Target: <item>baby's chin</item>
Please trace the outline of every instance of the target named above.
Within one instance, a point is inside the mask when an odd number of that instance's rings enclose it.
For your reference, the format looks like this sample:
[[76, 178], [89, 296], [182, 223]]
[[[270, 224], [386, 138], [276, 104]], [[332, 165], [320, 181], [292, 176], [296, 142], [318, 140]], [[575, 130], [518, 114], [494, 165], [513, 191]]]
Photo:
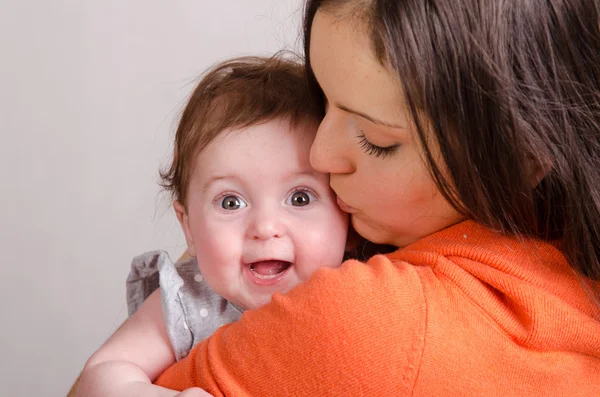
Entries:
[[253, 310], [261, 307], [267, 304], [271, 301], [271, 296], [264, 297], [248, 297], [244, 299], [227, 299], [233, 304], [241, 309], [246, 310]]
[[[246, 310], [252, 310], [257, 309], [271, 302], [272, 294], [268, 294], [262, 295], [253, 295], [245, 297], [237, 297], [225, 298], [239, 308]], [[290, 286], [284, 290], [273, 292], [276, 293], [280, 293], [284, 294], [296, 286], [294, 285]]]

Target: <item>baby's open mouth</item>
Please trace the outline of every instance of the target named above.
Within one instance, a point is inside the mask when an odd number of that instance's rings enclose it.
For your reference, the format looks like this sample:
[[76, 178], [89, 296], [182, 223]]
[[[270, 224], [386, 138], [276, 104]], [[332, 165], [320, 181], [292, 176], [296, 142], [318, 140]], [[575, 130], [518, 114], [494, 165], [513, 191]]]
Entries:
[[262, 279], [270, 279], [276, 277], [283, 272], [289, 268], [293, 264], [290, 262], [275, 260], [266, 260], [255, 262], [250, 264], [250, 270], [257, 278]]

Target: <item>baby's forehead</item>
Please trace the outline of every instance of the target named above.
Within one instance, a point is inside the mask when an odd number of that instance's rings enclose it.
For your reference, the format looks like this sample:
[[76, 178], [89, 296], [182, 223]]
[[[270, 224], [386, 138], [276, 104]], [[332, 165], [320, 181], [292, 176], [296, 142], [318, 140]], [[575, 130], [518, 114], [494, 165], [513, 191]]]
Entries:
[[244, 163], [238, 165], [226, 166], [222, 168], [214, 167], [201, 170], [192, 177], [192, 183], [203, 192], [207, 193], [233, 189], [235, 192], [257, 197], [261, 195], [275, 193], [283, 196], [295, 188], [304, 186], [321, 193], [329, 189], [328, 176], [311, 169], [293, 166], [269, 167], [246, 167]]
[[324, 175], [314, 170], [310, 164], [310, 148], [316, 132], [316, 125], [293, 125], [284, 120], [274, 120], [263, 123], [240, 128], [233, 128], [223, 132], [203, 150], [198, 155], [195, 171], [197, 176], [206, 179], [223, 179], [222, 175], [237, 176], [241, 178], [250, 178], [261, 177], [265, 180], [284, 180], [297, 178], [314, 178], [321, 180]]
[[276, 139], [278, 134], [283, 135], [295, 135], [297, 138], [314, 140], [320, 121], [313, 118], [304, 118], [300, 120], [294, 120], [288, 117], [277, 117], [246, 125], [227, 127], [217, 134], [215, 140], [224, 140], [233, 135], [246, 135], [251, 137], [257, 133], [264, 134], [269, 134], [270, 138]]
[[292, 123], [285, 119], [274, 119], [259, 123], [245, 126], [239, 126], [228, 128], [219, 133], [212, 142], [211, 141], [203, 151], [211, 155], [217, 154], [221, 152], [232, 153], [238, 150], [252, 150], [256, 154], [276, 150], [280, 150], [297, 151], [307, 156], [317, 131], [318, 124], [312, 122]]

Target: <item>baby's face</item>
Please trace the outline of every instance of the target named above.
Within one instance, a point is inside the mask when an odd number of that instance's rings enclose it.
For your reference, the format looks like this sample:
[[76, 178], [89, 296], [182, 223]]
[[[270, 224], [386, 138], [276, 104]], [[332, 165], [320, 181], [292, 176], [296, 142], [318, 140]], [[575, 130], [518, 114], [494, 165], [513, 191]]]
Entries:
[[209, 144], [198, 156], [188, 190], [187, 209], [181, 218], [188, 245], [188, 252], [197, 258], [200, 270], [205, 280], [216, 292], [238, 306], [250, 309], [269, 303], [273, 292], [286, 292], [307, 279], [318, 267], [338, 267], [343, 259], [349, 217], [338, 208], [335, 196], [330, 188], [328, 175], [316, 172], [309, 164], [309, 151], [316, 132], [316, 124], [292, 129], [286, 121], [274, 120], [267, 123], [223, 133]]

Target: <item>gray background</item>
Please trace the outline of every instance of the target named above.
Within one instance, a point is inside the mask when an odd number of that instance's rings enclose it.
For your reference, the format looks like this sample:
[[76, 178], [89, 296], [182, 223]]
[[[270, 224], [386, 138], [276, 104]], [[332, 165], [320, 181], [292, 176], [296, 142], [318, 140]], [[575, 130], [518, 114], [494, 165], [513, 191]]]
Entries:
[[98, 0], [90, 1], [28, 0], [0, 1], [0, 253], [1, 257], [0, 396], [64, 396], [88, 357], [125, 319], [124, 282], [132, 256], [147, 250], [164, 248], [175, 258], [184, 250], [184, 241], [167, 197], [161, 195], [157, 183], [157, 169], [169, 161], [177, 115], [194, 85], [195, 79], [206, 67], [227, 57], [244, 54], [268, 54], [283, 47], [300, 48], [301, 0], [250, 0], [220, 1], [198, 0]]

